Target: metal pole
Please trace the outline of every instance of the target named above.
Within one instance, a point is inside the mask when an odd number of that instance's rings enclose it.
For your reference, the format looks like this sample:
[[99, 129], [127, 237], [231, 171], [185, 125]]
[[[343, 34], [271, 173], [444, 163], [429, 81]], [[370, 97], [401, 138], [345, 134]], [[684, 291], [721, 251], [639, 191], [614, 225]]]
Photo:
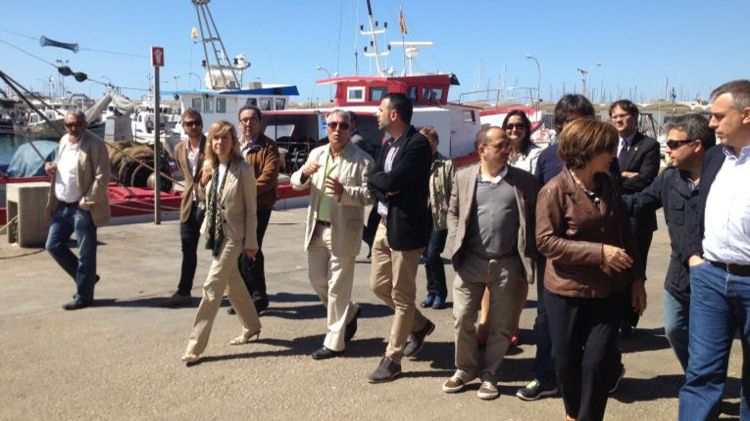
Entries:
[[160, 102], [160, 86], [159, 67], [154, 65], [154, 117], [155, 121], [154, 134], [154, 164], [156, 177], [154, 191], [154, 223], [158, 226], [161, 222], [161, 197], [160, 155]]

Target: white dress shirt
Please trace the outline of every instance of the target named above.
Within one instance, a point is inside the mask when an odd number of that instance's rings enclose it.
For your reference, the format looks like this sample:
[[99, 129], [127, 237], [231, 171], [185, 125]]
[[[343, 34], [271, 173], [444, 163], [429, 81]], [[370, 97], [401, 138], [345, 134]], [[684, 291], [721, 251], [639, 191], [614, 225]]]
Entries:
[[704, 258], [717, 262], [750, 265], [750, 189], [746, 185], [750, 178], [750, 145], [741, 149], [739, 156], [736, 156], [724, 146], [716, 146], [722, 147], [726, 157], [710, 188], [705, 209], [705, 227], [703, 243]]
[[55, 194], [58, 200], [63, 202], [72, 203], [78, 202], [81, 198], [82, 194], [78, 181], [78, 164], [80, 149], [80, 142], [74, 143], [70, 143], [67, 135], [60, 141], [66, 142], [57, 161], [57, 168], [55, 174]]

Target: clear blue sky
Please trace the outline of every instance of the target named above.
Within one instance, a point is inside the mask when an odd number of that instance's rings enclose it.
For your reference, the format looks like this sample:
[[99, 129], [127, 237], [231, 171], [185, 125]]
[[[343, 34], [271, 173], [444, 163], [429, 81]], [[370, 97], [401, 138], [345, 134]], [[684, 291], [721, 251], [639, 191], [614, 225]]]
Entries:
[[[422, 50], [418, 63], [420, 71], [454, 72], [462, 84], [451, 89], [452, 100], [462, 93], [497, 85], [502, 73], [507, 86], [536, 86], [537, 66], [524, 56], [532, 54], [540, 60], [542, 98], [556, 100], [565, 90], [569, 92], [582, 88], [577, 68], [593, 68], [589, 85], [612, 96], [629, 97], [638, 101], [663, 97], [667, 80], [683, 100], [699, 93], [705, 97], [713, 87], [727, 80], [750, 77], [749, 28], [750, 2], [746, 0], [554, 1], [491, 1], [403, 0], [409, 41], [433, 40], [435, 47]], [[73, 1], [23, 0], [4, 8], [0, 29], [0, 38], [48, 61], [68, 60], [72, 70], [86, 72], [91, 79], [110, 80], [119, 86], [147, 88], [150, 66], [147, 56], [151, 44], [165, 46], [167, 66], [162, 70], [162, 90], [196, 88], [199, 80], [189, 72], [201, 74], [202, 47], [190, 39], [191, 28], [198, 25], [195, 10], [190, 0]], [[355, 38], [360, 52], [367, 40], [356, 36], [357, 25], [366, 23], [366, 0], [272, 1], [211, 0], [211, 9], [230, 56], [243, 52], [252, 63], [244, 82], [260, 79], [263, 83], [290, 83], [299, 85], [301, 101], [328, 98], [328, 87], [317, 87], [314, 82], [326, 75], [317, 65], [346, 76], [354, 73]], [[45, 80], [57, 70], [0, 42], [0, 68], [28, 87], [48, 91]], [[399, 0], [372, 0], [376, 20], [389, 22], [388, 40], [400, 40], [398, 21]], [[80, 43], [82, 50], [76, 54], [66, 50], [40, 46], [35, 39], [43, 35], [59, 41]], [[94, 83], [77, 83], [70, 76], [65, 80], [68, 90], [99, 96], [104, 88]], [[402, 64], [401, 54], [395, 50], [388, 62], [400, 71]], [[360, 73], [368, 74], [368, 61], [360, 56]], [[105, 50], [141, 56], [135, 57], [103, 53], [90, 50]], [[125, 91], [132, 98], [139, 98], [144, 92]]]

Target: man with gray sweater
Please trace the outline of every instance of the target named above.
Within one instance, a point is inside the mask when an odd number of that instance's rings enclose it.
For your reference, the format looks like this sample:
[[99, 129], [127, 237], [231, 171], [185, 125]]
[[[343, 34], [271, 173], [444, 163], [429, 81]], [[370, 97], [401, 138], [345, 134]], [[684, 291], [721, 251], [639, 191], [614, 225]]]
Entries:
[[[538, 184], [533, 176], [526, 172], [508, 165], [511, 143], [504, 130], [497, 126], [478, 132], [475, 144], [480, 163], [459, 169], [453, 182], [448, 213], [449, 243], [452, 247], [452, 261], [457, 274], [454, 283], [454, 310], [456, 350], [455, 355], [456, 373], [441, 386], [445, 393], [454, 393], [462, 390], [466, 384], [478, 376], [482, 379], [477, 397], [490, 400], [498, 396], [496, 383], [500, 366], [509, 346], [511, 337], [517, 328], [521, 309], [526, 298], [529, 283], [533, 282], [535, 274], [534, 215]], [[485, 288], [490, 290], [489, 323], [491, 327], [483, 362], [479, 361], [475, 336], [475, 322]]]

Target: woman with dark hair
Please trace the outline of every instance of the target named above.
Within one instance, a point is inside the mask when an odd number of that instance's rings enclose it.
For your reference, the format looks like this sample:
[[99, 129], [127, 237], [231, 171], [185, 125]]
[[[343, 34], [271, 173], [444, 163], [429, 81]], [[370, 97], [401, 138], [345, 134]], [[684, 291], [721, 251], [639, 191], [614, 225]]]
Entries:
[[615, 371], [618, 359], [616, 339], [626, 302], [630, 302], [635, 312], [641, 314], [646, 307], [645, 274], [628, 226], [628, 216], [613, 180], [608, 174], [610, 162], [614, 159], [618, 140], [617, 130], [611, 124], [587, 119], [578, 119], [566, 125], [559, 138], [559, 154], [564, 164], [564, 169], [541, 189], [537, 203], [536, 238], [538, 250], [547, 258], [544, 279], [544, 299], [549, 321], [553, 358], [566, 412], [566, 419], [601, 420], [604, 416], [611, 379], [605, 374]]
[[180, 360], [188, 364], [196, 363], [207, 344], [213, 323], [225, 291], [242, 325], [242, 333], [230, 342], [231, 345], [240, 345], [259, 335], [261, 327], [257, 312], [239, 272], [238, 259], [241, 253], [245, 253], [252, 260], [258, 252], [256, 202], [256, 182], [252, 167], [242, 158], [238, 137], [232, 124], [226, 121], [217, 121], [210, 126], [207, 137], [202, 184], [207, 184], [206, 203], [206, 214], [201, 231], [206, 237], [206, 248], [211, 250], [213, 258], [203, 290], [203, 296], [198, 309], [185, 353]]
[[531, 123], [526, 113], [522, 110], [513, 110], [508, 113], [503, 121], [502, 126], [511, 141], [512, 148], [509, 163], [511, 166], [522, 169], [534, 175], [536, 168], [536, 162], [542, 150], [531, 141]]

